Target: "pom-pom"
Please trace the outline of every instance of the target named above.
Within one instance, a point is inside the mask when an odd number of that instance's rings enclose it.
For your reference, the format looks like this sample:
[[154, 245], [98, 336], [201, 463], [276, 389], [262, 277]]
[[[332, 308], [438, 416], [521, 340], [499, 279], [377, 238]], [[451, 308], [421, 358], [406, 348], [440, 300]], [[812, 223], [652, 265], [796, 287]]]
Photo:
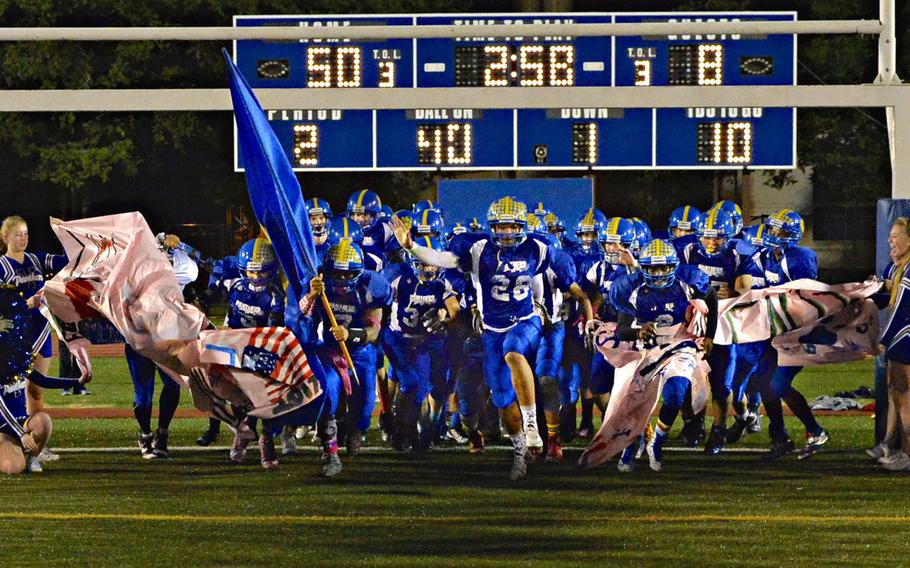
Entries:
[[0, 332], [0, 384], [9, 384], [26, 377], [31, 370], [33, 361], [31, 339], [31, 316], [23, 293], [13, 286], [9, 285], [0, 285], [0, 318], [8, 323], [0, 329], [9, 328]]

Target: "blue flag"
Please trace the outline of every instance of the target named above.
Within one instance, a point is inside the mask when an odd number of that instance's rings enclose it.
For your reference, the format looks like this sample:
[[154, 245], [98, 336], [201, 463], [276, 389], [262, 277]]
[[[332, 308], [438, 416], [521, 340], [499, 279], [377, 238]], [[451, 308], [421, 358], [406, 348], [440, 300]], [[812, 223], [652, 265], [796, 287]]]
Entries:
[[232, 99], [239, 140], [239, 150], [242, 154], [250, 199], [256, 218], [266, 231], [288, 282], [285, 323], [302, 342], [307, 334], [301, 327], [298, 302], [302, 295], [302, 285], [318, 274], [318, 264], [315, 246], [299, 183], [287, 158], [250, 86], [234, 64], [227, 50], [222, 50], [228, 66]]
[[[290, 164], [250, 86], [234, 64], [227, 50], [222, 50], [228, 67], [231, 94], [239, 141], [239, 148], [242, 153], [249, 196], [256, 218], [265, 229], [287, 280], [287, 303], [285, 311], [285, 326], [290, 328], [301, 344], [307, 343], [310, 335], [304, 327], [298, 304], [303, 294], [303, 284], [318, 274], [318, 264], [316, 252], [300, 186]], [[289, 424], [314, 424], [325, 397], [323, 393], [318, 399], [286, 417]], [[302, 345], [314, 374], [325, 390], [325, 373], [312, 350]]]

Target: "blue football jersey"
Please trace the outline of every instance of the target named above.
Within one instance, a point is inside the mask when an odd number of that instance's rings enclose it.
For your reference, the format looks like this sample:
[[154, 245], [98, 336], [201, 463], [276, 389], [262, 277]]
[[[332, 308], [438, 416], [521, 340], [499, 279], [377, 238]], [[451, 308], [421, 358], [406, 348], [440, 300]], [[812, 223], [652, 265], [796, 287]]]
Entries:
[[392, 332], [410, 336], [426, 335], [426, 330], [422, 324], [422, 319], [426, 313], [445, 307], [445, 300], [456, 295], [451, 283], [443, 273], [432, 281], [421, 281], [414, 269], [409, 263], [397, 263], [387, 268], [381, 275], [388, 281], [392, 291], [392, 299], [389, 328]]
[[537, 276], [539, 283], [541, 296], [539, 300], [547, 314], [548, 319], [552, 322], [564, 321], [568, 317], [567, 310], [563, 310], [564, 298], [572, 284], [576, 283], [577, 277], [576, 268], [572, 258], [563, 250], [552, 248], [550, 250], [551, 256], [549, 265], [543, 273]]
[[616, 321], [616, 311], [609, 300], [609, 293], [614, 281], [621, 276], [631, 274], [632, 270], [627, 266], [619, 264], [611, 264], [602, 259], [590, 267], [584, 279], [582, 288], [588, 293], [599, 294], [604, 300], [596, 315], [602, 321], [611, 322]]
[[685, 314], [691, 299], [706, 295], [711, 284], [705, 274], [691, 266], [680, 265], [674, 283], [666, 288], [653, 288], [645, 284], [641, 272], [621, 276], [616, 279], [610, 289], [611, 304], [621, 313], [635, 318], [637, 325], [653, 322], [660, 327], [666, 327], [685, 322]]
[[751, 275], [754, 271], [749, 267], [753, 261], [750, 256], [742, 253], [732, 242], [724, 252], [713, 257], [702, 254], [697, 243], [693, 242], [685, 246], [680, 257], [681, 262], [697, 268], [707, 275], [712, 286], [716, 289], [725, 284], [732, 292], [735, 286], [735, 282], [738, 277], [744, 275]]
[[285, 294], [278, 286], [273, 284], [260, 291], [251, 289], [249, 281], [242, 279], [231, 280], [228, 286], [228, 311], [225, 322], [227, 326], [233, 329], [274, 326], [281, 323], [285, 305]]
[[331, 243], [329, 239], [325, 239], [327, 240], [321, 244], [315, 245], [316, 254], [317, 258], [318, 266], [322, 267], [324, 263], [324, 258], [326, 253], [333, 243]]
[[[383, 219], [377, 221], [369, 228], [363, 231], [363, 239], [361, 247], [367, 257], [371, 255], [383, 259], [387, 259], [389, 255], [402, 249], [394, 235], [394, 232], [389, 221]], [[366, 258], [364, 262], [369, 262]]]
[[[817, 279], [818, 273], [817, 257], [814, 251], [805, 247], [791, 246], [786, 248], [780, 258], [776, 257], [773, 249], [769, 248], [762, 249], [759, 253], [753, 256], [757, 269], [764, 281], [762, 287], [769, 287], [804, 278]], [[753, 283], [753, 288], [759, 287]], [[753, 281], [757, 277], [753, 276]]]
[[491, 237], [485, 235], [473, 242], [466, 239], [451, 243], [450, 250], [458, 259], [459, 269], [472, 275], [474, 285], [478, 292], [477, 305], [485, 328], [495, 331], [504, 331], [512, 328], [518, 322], [535, 316], [532, 289], [534, 277], [545, 271], [549, 265], [551, 248], [545, 240], [531, 235], [517, 245], [510, 247], [501, 247], [495, 244]]
[[[366, 314], [377, 308], [382, 308], [391, 304], [391, 289], [386, 279], [382, 275], [365, 269], [356, 284], [352, 289], [341, 292], [330, 286], [326, 286], [326, 295], [333, 311], [338, 324], [349, 329], [367, 327]], [[336, 343], [329, 330], [329, 322], [321, 301], [316, 301], [310, 323], [315, 326], [316, 335], [321, 343]], [[304, 292], [308, 291], [310, 283], [305, 283]]]
[[575, 264], [576, 274], [586, 274], [592, 265], [603, 258], [603, 252], [596, 240], [593, 244], [586, 248], [576, 241], [573, 241], [564, 246], [564, 250], [570, 255]]

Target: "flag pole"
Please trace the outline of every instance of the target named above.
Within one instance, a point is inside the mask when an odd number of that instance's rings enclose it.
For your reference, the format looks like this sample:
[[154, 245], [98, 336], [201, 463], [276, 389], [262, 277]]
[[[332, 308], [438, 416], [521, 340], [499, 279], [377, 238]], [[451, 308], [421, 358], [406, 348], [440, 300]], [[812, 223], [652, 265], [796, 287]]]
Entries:
[[[359, 385], [360, 381], [350, 353], [347, 346], [346, 341], [338, 341], [343, 355], [348, 364], [355, 382]], [[330, 321], [331, 327], [336, 327], [338, 323], [324, 290], [320, 295], [323, 307]]]

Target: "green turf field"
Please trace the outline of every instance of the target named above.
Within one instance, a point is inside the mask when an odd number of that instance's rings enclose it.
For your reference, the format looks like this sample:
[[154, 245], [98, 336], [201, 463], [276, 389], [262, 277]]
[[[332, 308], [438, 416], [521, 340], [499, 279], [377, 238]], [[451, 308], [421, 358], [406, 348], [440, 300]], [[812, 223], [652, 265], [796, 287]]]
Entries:
[[[567, 463], [561, 466], [533, 465], [528, 479], [518, 483], [508, 481], [509, 452], [492, 450], [481, 456], [469, 456], [462, 450], [433, 451], [422, 458], [375, 450], [345, 461], [345, 470], [334, 480], [318, 478], [318, 453], [311, 450], [283, 460], [279, 470], [267, 472], [259, 468], [254, 448], [245, 467], [225, 465], [226, 451], [180, 451], [170, 461], [145, 461], [136, 453], [65, 453], [42, 474], [0, 480], [0, 530], [5, 537], [2, 556], [15, 564], [59, 566], [89, 565], [234, 566], [270, 563], [277, 566], [324, 565], [514, 565], [571, 566], [601, 561], [627, 566], [900, 566], [910, 557], [910, 476], [873, 467], [861, 451], [872, 443], [870, 417], [826, 417], [821, 420], [833, 437], [828, 451], [803, 462], [792, 457], [768, 466], [754, 453], [731, 453], [713, 458], [690, 452], [667, 452], [664, 473], [652, 473], [643, 462], [632, 475], [619, 475], [612, 466], [581, 472], [570, 463], [579, 456], [581, 446], [567, 450]], [[133, 445], [136, 427], [126, 419], [57, 419], [53, 447]], [[84, 398], [48, 394], [48, 405], [128, 406], [131, 392], [123, 363], [97, 360], [93, 394]], [[859, 363], [809, 370], [798, 382], [809, 398], [872, 383], [870, 364]], [[189, 445], [205, 424], [201, 419], [181, 419], [172, 428], [173, 445]], [[765, 447], [765, 434], [745, 438], [740, 446]], [[794, 438], [803, 433], [789, 418]]]

